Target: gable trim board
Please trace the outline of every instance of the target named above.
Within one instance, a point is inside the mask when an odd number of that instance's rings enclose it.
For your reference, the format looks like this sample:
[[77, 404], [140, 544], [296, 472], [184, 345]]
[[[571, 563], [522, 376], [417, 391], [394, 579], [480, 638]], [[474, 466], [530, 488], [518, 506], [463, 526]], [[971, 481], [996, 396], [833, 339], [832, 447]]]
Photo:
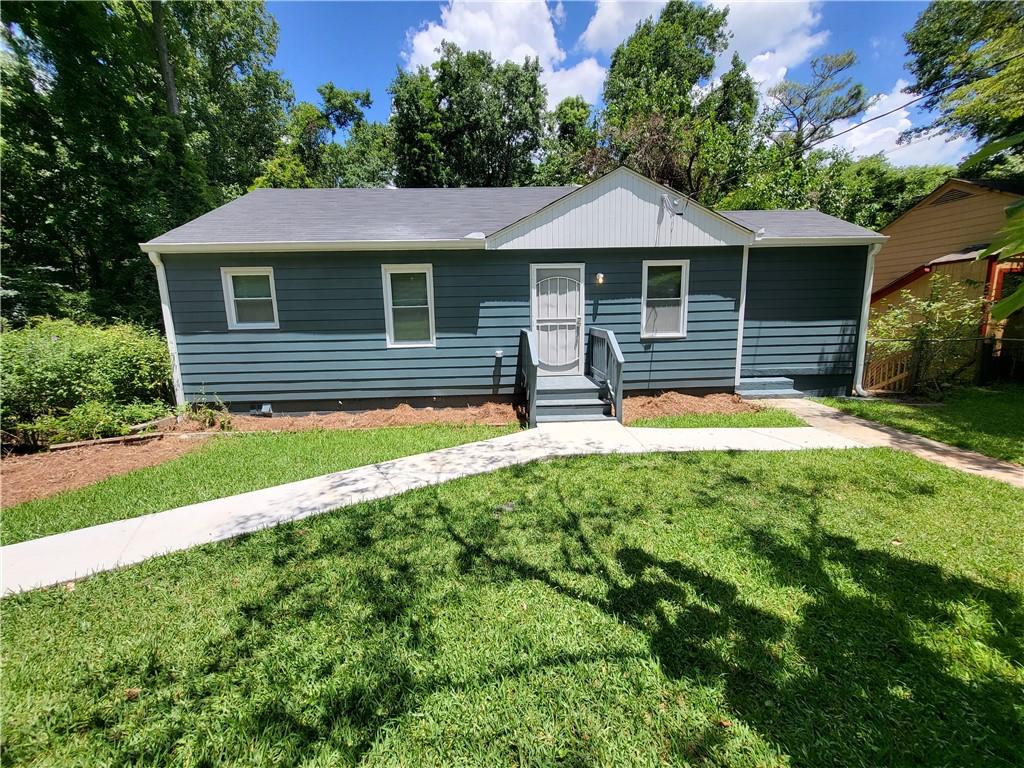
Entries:
[[487, 249], [516, 249], [582, 247], [663, 247], [741, 245], [752, 243], [756, 235], [753, 231], [628, 168], [621, 166], [497, 231], [487, 237]]

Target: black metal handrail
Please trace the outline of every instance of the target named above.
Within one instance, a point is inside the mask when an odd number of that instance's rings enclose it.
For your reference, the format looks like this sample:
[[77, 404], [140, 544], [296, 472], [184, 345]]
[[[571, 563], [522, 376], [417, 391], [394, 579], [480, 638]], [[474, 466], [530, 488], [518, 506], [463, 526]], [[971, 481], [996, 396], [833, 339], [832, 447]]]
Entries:
[[537, 380], [538, 376], [539, 357], [535, 332], [525, 328], [520, 331], [519, 347], [517, 365], [516, 386], [517, 392], [523, 400], [528, 416], [528, 423], [531, 428], [536, 426]]
[[591, 326], [588, 330], [588, 340], [586, 352], [586, 371], [602, 388], [605, 394], [613, 403], [615, 417], [621, 423], [623, 419], [622, 407], [623, 389], [624, 358], [613, 331]]

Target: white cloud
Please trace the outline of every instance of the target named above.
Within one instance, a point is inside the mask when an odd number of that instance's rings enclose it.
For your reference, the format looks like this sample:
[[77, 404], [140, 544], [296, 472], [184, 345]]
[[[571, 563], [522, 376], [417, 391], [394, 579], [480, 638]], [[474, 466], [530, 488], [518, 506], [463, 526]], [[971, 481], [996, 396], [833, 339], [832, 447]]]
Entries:
[[822, 17], [820, 11], [822, 3], [811, 0], [795, 0], [791, 2], [729, 2], [725, 0], [712, 0], [712, 4], [720, 7], [729, 6], [728, 25], [733, 34], [729, 48], [720, 61], [720, 67], [727, 67], [734, 50], [746, 62], [751, 75], [764, 92], [785, 78], [789, 70], [808, 60], [815, 51], [825, 44], [829, 36], [828, 30], [818, 30]]
[[595, 58], [590, 57], [569, 68], [547, 72], [544, 77], [548, 93], [548, 103], [553, 106], [557, 104], [563, 99], [570, 96], [580, 95], [590, 103], [594, 104], [600, 95], [607, 72], [605, 68], [599, 64]]
[[597, 0], [597, 6], [594, 14], [581, 36], [580, 41], [583, 47], [594, 52], [602, 52], [610, 54], [620, 43], [630, 35], [641, 20], [652, 16], [656, 17], [668, 0]]
[[541, 78], [549, 92], [548, 100], [551, 107], [566, 96], [581, 95], [592, 103], [598, 96], [606, 71], [594, 58], [588, 58], [571, 67], [561, 68], [567, 56], [557, 41], [554, 25], [564, 19], [565, 10], [559, 1], [553, 8], [545, 2], [523, 0], [500, 2], [473, 2], [465, 0], [449, 0], [441, 9], [441, 22], [429, 22], [407, 33], [407, 46], [402, 55], [408, 69], [431, 64], [438, 59], [438, 49], [443, 41], [450, 41], [464, 50], [487, 50], [497, 62], [512, 61], [520, 63], [527, 57], [538, 59], [544, 71]]
[[[790, 69], [804, 62], [828, 40], [828, 30], [818, 30], [822, 17], [820, 0], [791, 0], [787, 2], [772, 2], [709, 0], [712, 5], [729, 8], [728, 27], [732, 33], [729, 48], [719, 60], [719, 70], [727, 67], [733, 52], [739, 53], [763, 92], [782, 80]], [[609, 53], [633, 32], [637, 23], [646, 17], [658, 15], [665, 4], [664, 0], [597, 0], [596, 10], [580, 39], [579, 44], [589, 51]]]
[[899, 145], [897, 141], [900, 134], [913, 127], [910, 107], [897, 108], [914, 98], [914, 94], [903, 93], [909, 83], [899, 78], [890, 92], [877, 95], [869, 108], [858, 119], [836, 122], [833, 130], [838, 133], [866, 120], [896, 109], [891, 115], [886, 115], [825, 143], [825, 147], [834, 147], [850, 151], [856, 158], [883, 152], [892, 163], [900, 166], [939, 163], [956, 164], [970, 149], [969, 142], [962, 137], [947, 141], [944, 136], [934, 134], [916, 139], [905, 145]]

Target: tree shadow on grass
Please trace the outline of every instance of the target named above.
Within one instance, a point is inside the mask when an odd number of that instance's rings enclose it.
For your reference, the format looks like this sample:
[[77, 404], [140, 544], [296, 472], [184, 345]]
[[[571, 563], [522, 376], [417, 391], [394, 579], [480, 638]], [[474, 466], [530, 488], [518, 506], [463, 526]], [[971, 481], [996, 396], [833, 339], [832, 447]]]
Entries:
[[[642, 632], [666, 677], [700, 683], [716, 680], [730, 711], [798, 765], [1020, 765], [1024, 728], [1014, 705], [1024, 697], [1024, 687], [1005, 671], [978, 672], [978, 665], [956, 655], [972, 654], [956, 636], [968, 630], [973, 636], [968, 644], [1021, 668], [1024, 623], [1019, 596], [890, 552], [860, 547], [852, 538], [831, 534], [820, 524], [817, 506], [831, 482], [825, 471], [815, 485], [784, 484], [778, 491], [792, 508], [807, 510], [800, 532], [784, 536], [768, 527], [749, 528], [737, 543], [770, 573], [773, 588], [797, 589], [804, 598], [795, 618], [784, 618], [747, 600], [736, 584], [681, 561], [659, 557], [637, 546], [618, 547], [612, 555], [602, 555], [589, 520], [615, 517], [607, 510], [581, 512], [565, 497], [557, 546], [563, 555], [558, 569], [527, 561], [499, 541], [461, 530], [450, 521], [451, 510], [438, 506], [449, 536], [460, 546], [459, 564], [464, 573], [500, 579], [537, 581], [566, 598], [585, 603]], [[713, 727], [680, 750], [680, 759], [708, 758], [723, 738]], [[991, 629], [958, 627], [958, 613], [964, 606], [984, 617]], [[724, 491], [704, 488], [704, 502], [721, 502]], [[602, 589], [579, 590], [582, 578], [601, 581]], [[933, 488], [921, 487], [907, 492], [931, 495]]]
[[[793, 592], [792, 612], [781, 616], [724, 576], [616, 537], [622, 528], [652, 516], [648, 498], [610, 493], [582, 501], [561, 487], [545, 465], [514, 470], [524, 492], [507, 511], [451, 501], [442, 490], [422, 491], [413, 503], [388, 500], [352, 508], [311, 536], [299, 523], [277, 531], [263, 557], [269, 580], [238, 603], [200, 650], [194, 669], [183, 672], [170, 664], [158, 645], [113, 660], [86, 681], [97, 700], [109, 697], [112, 681], [139, 681], [147, 709], [134, 716], [123, 707], [95, 706], [83, 722], [105, 740], [121, 763], [248, 761], [254, 752], [272, 748], [279, 765], [294, 765], [325, 755], [355, 764], [395, 725], [438, 692], [456, 692], [547, 669], [637, 658], [619, 651], [586, 654], [563, 651], [453, 678], [450, 666], [421, 663], [445, 652], [433, 629], [438, 615], [456, 605], [459, 592], [437, 593], [438, 581], [501, 585], [534, 582], [642, 633], [666, 678], [717, 687], [729, 712], [798, 765], [1015, 765], [1024, 734], [1013, 708], [1024, 692], [1005, 675], [960, 671], [941, 638], [958, 636], [961, 605], [986, 618], [991, 630], [969, 630], [983, 652], [1021, 665], [1024, 624], [1018, 597], [930, 564], [873, 549], [829, 532], [818, 520], [820, 500], [835, 480], [827, 471], [808, 473], [773, 490], [801, 525], [749, 528], [729, 544], [757, 565], [767, 589]], [[693, 503], [719, 514], [728, 507], [730, 490], [752, 483], [726, 461], [693, 492]], [[714, 723], [696, 737], [672, 740], [678, 761], [698, 762], [719, 760], [727, 733]], [[528, 488], [555, 496], [552, 515], [532, 515]], [[585, 763], [592, 757], [583, 745], [572, 755]], [[67, 727], [82, 729], [80, 717]], [[931, 493], [925, 486], [906, 493]]]

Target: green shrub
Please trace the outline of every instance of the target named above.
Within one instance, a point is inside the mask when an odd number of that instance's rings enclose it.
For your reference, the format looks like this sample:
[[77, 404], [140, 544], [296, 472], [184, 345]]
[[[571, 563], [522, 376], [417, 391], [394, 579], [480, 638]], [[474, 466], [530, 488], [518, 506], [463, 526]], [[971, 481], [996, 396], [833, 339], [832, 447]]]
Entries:
[[128, 435], [131, 426], [169, 415], [170, 409], [166, 403], [134, 403], [126, 405], [113, 405], [91, 400], [77, 406], [63, 416], [46, 415], [30, 423], [19, 425], [17, 432], [22, 443], [40, 446], [64, 442]]
[[0, 333], [0, 388], [4, 397], [0, 406], [0, 421], [6, 441], [26, 428], [33, 429], [58, 423], [46, 419], [71, 418], [66, 424], [99, 424], [104, 421], [98, 416], [100, 409], [128, 418], [126, 407], [138, 408], [139, 403], [167, 402], [170, 394], [170, 362], [165, 342], [159, 334], [133, 325], [121, 324], [101, 327], [65, 320], [41, 319], [24, 328]]

